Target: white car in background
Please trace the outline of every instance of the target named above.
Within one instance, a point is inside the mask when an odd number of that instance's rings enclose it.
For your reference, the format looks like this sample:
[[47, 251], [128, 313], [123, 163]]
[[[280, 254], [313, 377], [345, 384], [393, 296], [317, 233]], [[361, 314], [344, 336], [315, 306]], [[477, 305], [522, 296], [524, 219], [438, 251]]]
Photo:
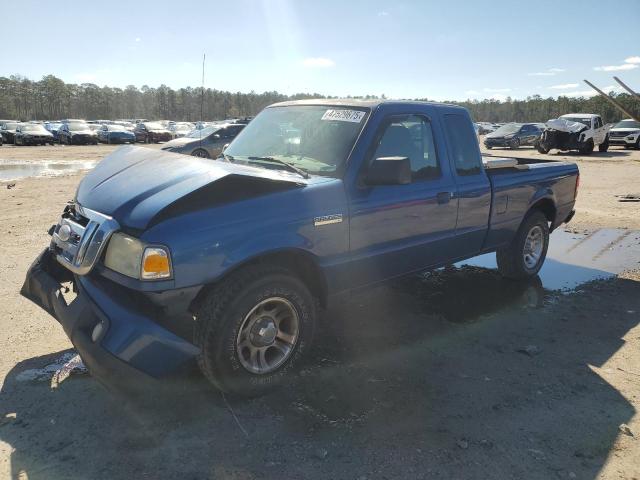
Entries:
[[609, 143], [612, 145], [620, 145], [626, 148], [631, 148], [640, 149], [640, 122], [632, 119], [625, 119], [614, 125], [609, 132]]
[[610, 126], [604, 124], [600, 115], [584, 113], [574, 113], [563, 115], [556, 119], [549, 120], [545, 125], [546, 127], [536, 147], [540, 153], [547, 153], [552, 149], [563, 151], [577, 150], [584, 155], [590, 155], [597, 145], [599, 152], [607, 152], [609, 145], [609, 132]]

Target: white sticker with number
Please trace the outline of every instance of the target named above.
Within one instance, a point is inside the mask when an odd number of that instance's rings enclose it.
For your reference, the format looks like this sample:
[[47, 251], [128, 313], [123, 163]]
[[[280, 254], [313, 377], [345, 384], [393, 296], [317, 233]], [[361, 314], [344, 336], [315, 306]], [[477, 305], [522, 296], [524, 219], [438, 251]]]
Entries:
[[341, 109], [329, 109], [322, 116], [321, 120], [334, 121], [341, 121], [358, 123], [362, 120], [365, 115], [364, 111]]

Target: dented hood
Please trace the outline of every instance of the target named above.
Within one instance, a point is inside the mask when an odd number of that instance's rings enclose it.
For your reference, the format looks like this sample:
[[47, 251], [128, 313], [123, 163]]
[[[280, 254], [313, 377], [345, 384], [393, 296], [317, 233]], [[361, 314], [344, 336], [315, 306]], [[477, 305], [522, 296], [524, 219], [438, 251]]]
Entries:
[[125, 146], [118, 149], [106, 157], [84, 177], [78, 188], [75, 201], [84, 207], [115, 218], [122, 226], [137, 230], [143, 230], [163, 217], [227, 202], [240, 200], [275, 191], [299, 187], [314, 181], [289, 173], [170, 153], [142, 147]]

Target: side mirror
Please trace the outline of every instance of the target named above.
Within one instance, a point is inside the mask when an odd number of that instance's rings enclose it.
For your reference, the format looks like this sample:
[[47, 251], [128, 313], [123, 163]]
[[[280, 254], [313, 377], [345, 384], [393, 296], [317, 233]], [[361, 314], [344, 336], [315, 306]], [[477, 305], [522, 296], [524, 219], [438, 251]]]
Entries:
[[411, 183], [412, 177], [410, 161], [408, 157], [399, 157], [379, 157], [374, 160], [369, 167], [365, 177], [365, 183], [369, 185], [402, 185]]
[[225, 151], [229, 145], [229, 143], [228, 143], [224, 145], [223, 144], [222, 151], [222, 152], [226, 152]]

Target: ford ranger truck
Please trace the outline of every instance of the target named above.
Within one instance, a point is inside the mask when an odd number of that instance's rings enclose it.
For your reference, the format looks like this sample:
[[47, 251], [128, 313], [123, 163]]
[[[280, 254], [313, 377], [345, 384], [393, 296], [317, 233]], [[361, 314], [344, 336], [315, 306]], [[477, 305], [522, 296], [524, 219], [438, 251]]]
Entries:
[[51, 228], [51, 242], [29, 268], [21, 293], [57, 319], [92, 373], [107, 383], [173, 377], [197, 362], [204, 375], [222, 391], [253, 396], [287, 380], [311, 346], [320, 312], [345, 293], [426, 269], [435, 268], [488, 252], [496, 252], [499, 270], [506, 278], [523, 279], [536, 275], [545, 260], [550, 232], [573, 217], [579, 171], [574, 163], [525, 159], [482, 158], [468, 111], [456, 106], [424, 102], [332, 100], [282, 102], [264, 109], [214, 161], [132, 146], [119, 147], [85, 176], [57, 224]]

